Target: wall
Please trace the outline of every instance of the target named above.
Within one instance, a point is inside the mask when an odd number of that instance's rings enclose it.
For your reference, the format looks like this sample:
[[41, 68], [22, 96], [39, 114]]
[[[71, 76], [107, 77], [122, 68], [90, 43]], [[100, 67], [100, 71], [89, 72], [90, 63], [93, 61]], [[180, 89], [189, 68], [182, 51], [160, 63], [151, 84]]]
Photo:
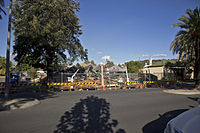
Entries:
[[143, 68], [142, 71], [144, 73], [146, 73], [146, 70], [148, 74], [150, 69], [150, 73], [158, 77], [158, 80], [161, 80], [164, 76], [164, 66], [154, 67], [150, 66], [152, 67], [147, 68]]

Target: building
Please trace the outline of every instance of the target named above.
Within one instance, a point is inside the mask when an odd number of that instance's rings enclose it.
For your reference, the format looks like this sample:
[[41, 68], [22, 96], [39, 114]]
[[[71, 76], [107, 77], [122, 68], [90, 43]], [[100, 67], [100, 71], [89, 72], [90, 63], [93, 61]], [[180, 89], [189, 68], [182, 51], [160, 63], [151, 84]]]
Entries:
[[[188, 76], [186, 66], [184, 63], [178, 62], [176, 61], [178, 60], [168, 60], [168, 62], [162, 62], [162, 60], [154, 60], [154, 62], [156, 61], [158, 62], [154, 64], [152, 58], [151, 56], [149, 59], [149, 64], [148, 66], [146, 62], [145, 66], [140, 71], [143, 73], [149, 74], [149, 73], [154, 75], [157, 76], [157, 79], [160, 80], [165, 77], [166, 79], [171, 80], [178, 80], [189, 79], [193, 79], [193, 71], [190, 76], [189, 74]], [[192, 68], [191, 69], [192, 71]]]
[[140, 70], [143, 71], [141, 72], [148, 74], [149, 73], [154, 75], [157, 76], [157, 79], [160, 80], [166, 75], [164, 75], [165, 73], [165, 69], [164, 65], [153, 66], [151, 65], [152, 66], [147, 66]]

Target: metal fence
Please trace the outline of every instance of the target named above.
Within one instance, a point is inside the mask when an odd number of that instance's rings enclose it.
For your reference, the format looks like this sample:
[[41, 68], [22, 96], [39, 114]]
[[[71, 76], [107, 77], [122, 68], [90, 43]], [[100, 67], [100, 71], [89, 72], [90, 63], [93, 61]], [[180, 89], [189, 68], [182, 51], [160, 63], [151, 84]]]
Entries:
[[5, 76], [0, 76], [0, 83], [3, 82], [5, 82]]
[[[40, 90], [43, 88], [58, 90], [92, 90], [108, 88], [109, 89], [119, 89], [136, 88], [151, 87], [155, 87], [155, 83], [150, 83], [150, 81], [157, 81], [157, 76], [153, 75], [154, 74], [134, 73], [103, 73], [103, 74], [98, 72], [94, 73], [71, 73], [57, 72], [49, 73], [47, 78], [47, 73], [29, 72], [10, 72], [12, 73], [10, 78], [11, 80], [11, 90], [15, 91], [33, 90], [35, 91]], [[2, 91], [5, 87], [5, 84], [1, 84], [0, 87]], [[141, 87], [141, 83], [143, 83], [143, 81], [148, 81], [148, 84], [142, 85]]]
[[[93, 89], [105, 86], [111, 88], [118, 87], [123, 88], [124, 86], [125, 85], [130, 87], [134, 87], [134, 88], [138, 87], [140, 82], [147, 81], [157, 81], [157, 77], [156, 76], [151, 74], [135, 73], [127, 73], [129, 74], [123, 73], [82, 73], [76, 73], [78, 74], [72, 73], [55, 72], [50, 74], [49, 73], [48, 82], [51, 83], [66, 83], [73, 82], [72, 86], [76, 86], [76, 88], [84, 88], [91, 87], [91, 85]], [[127, 83], [127, 82], [132, 82], [128, 84]], [[134, 82], [137, 81], [139, 82]], [[95, 86], [94, 84], [95, 82]]]

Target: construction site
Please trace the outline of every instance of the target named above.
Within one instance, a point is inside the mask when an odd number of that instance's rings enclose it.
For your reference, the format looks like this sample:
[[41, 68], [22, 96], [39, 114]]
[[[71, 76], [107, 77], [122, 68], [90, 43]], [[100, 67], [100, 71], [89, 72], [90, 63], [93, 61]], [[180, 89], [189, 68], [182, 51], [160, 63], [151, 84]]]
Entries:
[[[122, 68], [118, 66], [113, 66], [109, 68], [107, 68], [103, 65], [94, 66], [90, 65], [86, 66], [88, 67], [77, 66], [73, 66], [69, 67], [65, 70], [53, 72], [48, 74], [48, 76], [46, 72], [11, 72], [10, 87], [9, 91], [12, 93], [13, 92], [19, 92], [37, 90], [39, 91], [44, 90], [48, 88], [48, 90], [70, 91], [79, 90], [77, 91], [86, 90], [91, 90], [122, 89], [131, 89], [135, 88], [154, 87], [158, 87], [157, 81], [157, 77], [149, 73], [150, 74], [138, 73], [128, 73], [127, 70]], [[2, 94], [4, 91], [5, 83], [2, 81], [0, 85], [1, 89]]]

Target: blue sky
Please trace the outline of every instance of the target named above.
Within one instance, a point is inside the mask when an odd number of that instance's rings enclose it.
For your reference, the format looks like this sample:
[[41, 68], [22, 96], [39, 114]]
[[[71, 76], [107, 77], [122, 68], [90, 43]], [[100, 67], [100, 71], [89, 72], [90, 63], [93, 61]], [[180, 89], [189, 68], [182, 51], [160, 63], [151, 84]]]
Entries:
[[[89, 50], [89, 60], [93, 60], [97, 63], [104, 62], [102, 59], [103, 56], [110, 56], [110, 60], [114, 61], [116, 63], [123, 63], [132, 60], [141, 60], [146, 59], [150, 56], [154, 56], [153, 59], [157, 59], [161, 58], [168, 59], [177, 58], [177, 56], [172, 54], [172, 53], [169, 49], [171, 43], [178, 29], [171, 26], [177, 22], [177, 18], [185, 14], [185, 10], [189, 8], [193, 10], [196, 6], [200, 7], [200, 0], [84, 0], [80, 1], [80, 3], [80, 11], [77, 16], [80, 18], [80, 22], [83, 26], [82, 28], [83, 34], [80, 38], [82, 45]], [[0, 56], [5, 56], [6, 47], [7, 31], [7, 24], [8, 16], [3, 16], [3, 18], [0, 22]], [[160, 54], [165, 55], [165, 57], [159, 57]], [[8, 5], [7, 1], [5, 5]], [[13, 41], [13, 35], [12, 38]]]

